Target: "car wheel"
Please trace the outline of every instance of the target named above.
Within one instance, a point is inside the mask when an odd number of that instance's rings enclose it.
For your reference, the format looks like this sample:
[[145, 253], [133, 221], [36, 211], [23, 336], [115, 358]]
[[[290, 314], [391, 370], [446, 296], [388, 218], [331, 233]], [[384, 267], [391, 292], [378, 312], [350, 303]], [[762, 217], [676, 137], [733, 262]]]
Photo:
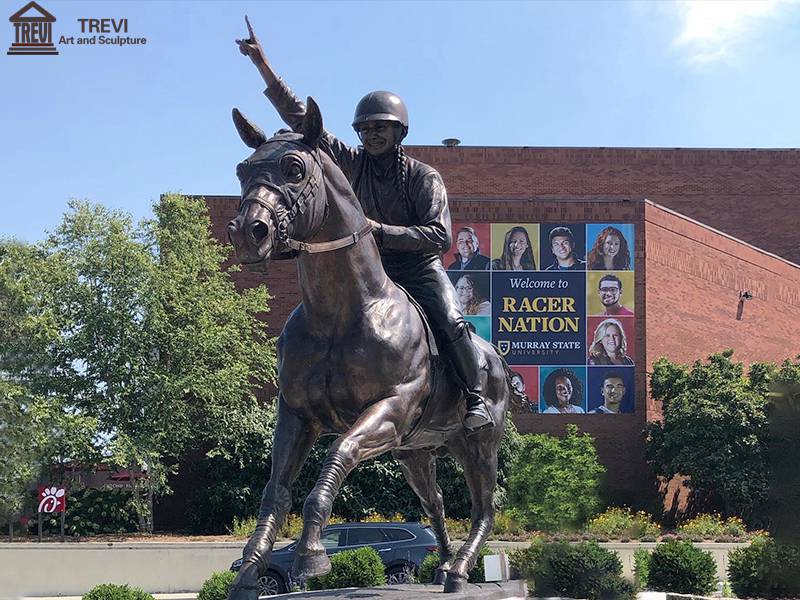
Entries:
[[264, 596], [273, 596], [285, 593], [288, 591], [282, 578], [276, 573], [272, 571], [268, 571], [264, 576], [260, 577], [257, 581], [259, 592], [259, 597]]
[[413, 568], [407, 565], [397, 566], [390, 568], [387, 572], [387, 583], [390, 585], [395, 585], [413, 583], [414, 579], [413, 574]]

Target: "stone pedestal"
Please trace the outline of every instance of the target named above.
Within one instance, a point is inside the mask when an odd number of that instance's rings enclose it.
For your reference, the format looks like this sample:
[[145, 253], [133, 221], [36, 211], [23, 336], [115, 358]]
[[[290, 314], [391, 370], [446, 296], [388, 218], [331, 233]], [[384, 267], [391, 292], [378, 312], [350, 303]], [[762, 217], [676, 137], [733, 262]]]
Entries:
[[465, 592], [444, 594], [440, 585], [410, 584], [365, 588], [352, 588], [292, 593], [281, 597], [294, 600], [393, 600], [525, 600], [527, 595], [527, 588], [525, 582], [521, 580], [493, 583], [469, 584]]

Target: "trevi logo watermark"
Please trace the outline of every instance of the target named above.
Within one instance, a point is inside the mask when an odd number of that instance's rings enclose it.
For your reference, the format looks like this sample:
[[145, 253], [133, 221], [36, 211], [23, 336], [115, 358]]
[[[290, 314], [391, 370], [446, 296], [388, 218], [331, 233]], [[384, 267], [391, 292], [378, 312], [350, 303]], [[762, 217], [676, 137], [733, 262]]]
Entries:
[[[15, 29], [15, 39], [6, 53], [10, 55], [58, 55], [59, 51], [54, 43], [53, 32], [53, 25], [56, 21], [56, 17], [32, 0], [9, 18]], [[108, 47], [139, 46], [147, 44], [146, 37], [130, 37], [128, 19], [123, 17], [107, 18], [86, 17], [77, 19], [75, 35], [60, 35], [57, 42], [59, 46], [103, 46]]]
[[15, 38], [7, 52], [8, 55], [58, 55], [58, 51], [52, 40], [52, 26], [57, 18], [32, 0], [8, 19], [14, 26]]

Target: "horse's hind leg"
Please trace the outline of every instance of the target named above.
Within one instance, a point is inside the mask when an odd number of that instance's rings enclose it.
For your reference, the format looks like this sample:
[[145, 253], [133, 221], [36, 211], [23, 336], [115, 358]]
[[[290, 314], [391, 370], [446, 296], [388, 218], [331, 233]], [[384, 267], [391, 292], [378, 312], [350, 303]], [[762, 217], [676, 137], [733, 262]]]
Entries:
[[406, 480], [419, 498], [425, 513], [431, 521], [432, 528], [438, 544], [440, 559], [435, 578], [434, 583], [443, 584], [453, 556], [451, 542], [446, 528], [444, 506], [442, 492], [436, 481], [436, 458], [430, 450], [395, 450], [393, 455], [399, 462]]
[[291, 506], [291, 487], [310, 450], [318, 436], [318, 431], [305, 421], [297, 417], [288, 410], [282, 397], [279, 397], [278, 414], [273, 443], [272, 468], [270, 478], [264, 490], [256, 529], [244, 549], [242, 566], [230, 589], [228, 600], [255, 600], [258, 596], [257, 579], [266, 572], [276, 536]]
[[346, 476], [362, 461], [379, 455], [399, 445], [398, 427], [395, 421], [401, 420], [406, 414], [405, 404], [399, 396], [372, 404], [347, 432], [341, 435], [331, 447], [325, 460], [316, 484], [304, 503], [303, 515], [304, 519], [303, 532], [296, 548], [292, 574], [298, 577], [307, 577], [324, 575], [330, 571], [330, 561], [320, 541], [320, 535], [330, 516], [333, 502]]
[[468, 441], [463, 435], [447, 447], [462, 466], [471, 497], [472, 505], [471, 517], [472, 523], [469, 535], [459, 550], [447, 575], [444, 587], [444, 592], [460, 592], [466, 588], [469, 573], [475, 564], [479, 552], [492, 530], [494, 519], [493, 494], [496, 485], [497, 473], [497, 451], [502, 433], [502, 428], [496, 428], [470, 437]]

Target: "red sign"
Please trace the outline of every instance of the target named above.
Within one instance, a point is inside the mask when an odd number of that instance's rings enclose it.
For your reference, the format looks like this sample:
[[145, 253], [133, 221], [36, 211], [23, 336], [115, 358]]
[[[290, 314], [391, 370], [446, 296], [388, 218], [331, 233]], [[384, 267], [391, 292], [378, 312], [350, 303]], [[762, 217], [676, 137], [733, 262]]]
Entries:
[[38, 498], [39, 502], [37, 510], [38, 513], [61, 513], [65, 512], [66, 504], [66, 492], [64, 488], [53, 486], [40, 486], [38, 489]]

